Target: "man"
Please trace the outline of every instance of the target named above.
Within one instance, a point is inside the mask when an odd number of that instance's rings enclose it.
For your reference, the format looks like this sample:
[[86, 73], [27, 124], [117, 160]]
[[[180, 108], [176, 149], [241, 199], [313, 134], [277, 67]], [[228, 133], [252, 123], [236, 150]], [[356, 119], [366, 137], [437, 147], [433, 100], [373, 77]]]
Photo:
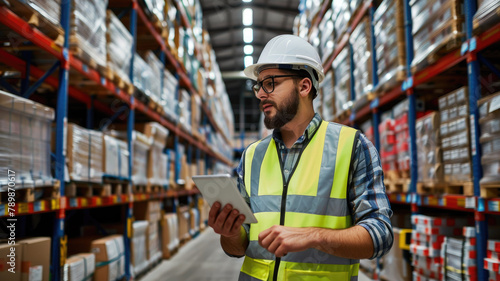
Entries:
[[320, 59], [314, 47], [301, 38], [291, 35], [282, 35], [274, 38], [265, 46], [257, 64], [247, 67], [244, 72], [248, 77], [257, 81], [253, 89], [260, 101], [260, 108], [264, 112], [266, 128], [274, 129], [273, 134], [249, 146], [245, 151], [238, 169], [240, 189], [258, 220], [257, 224], [243, 225], [244, 217], [229, 205], [213, 204], [209, 214], [209, 224], [220, 237], [221, 246], [228, 255], [237, 257], [246, 256], [238, 280], [357, 280], [360, 259], [376, 258], [385, 254], [392, 247], [393, 235], [390, 220], [392, 214], [383, 182], [383, 174], [378, 154], [372, 144], [356, 130], [349, 127], [323, 121], [319, 115], [314, 113], [313, 100], [324, 76]]

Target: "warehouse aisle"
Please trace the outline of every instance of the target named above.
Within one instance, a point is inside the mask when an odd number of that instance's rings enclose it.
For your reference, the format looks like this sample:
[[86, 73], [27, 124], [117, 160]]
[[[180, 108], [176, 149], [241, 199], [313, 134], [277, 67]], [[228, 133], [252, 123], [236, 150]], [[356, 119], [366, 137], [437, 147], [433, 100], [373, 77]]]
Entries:
[[[161, 280], [176, 281], [237, 281], [243, 259], [235, 259], [227, 257], [220, 247], [219, 242], [219, 236], [213, 232], [212, 228], [207, 228], [204, 232], [181, 248], [178, 253], [169, 260], [163, 260], [161, 264], [155, 268], [138, 281], [157, 281]], [[371, 281], [360, 271], [359, 281]]]

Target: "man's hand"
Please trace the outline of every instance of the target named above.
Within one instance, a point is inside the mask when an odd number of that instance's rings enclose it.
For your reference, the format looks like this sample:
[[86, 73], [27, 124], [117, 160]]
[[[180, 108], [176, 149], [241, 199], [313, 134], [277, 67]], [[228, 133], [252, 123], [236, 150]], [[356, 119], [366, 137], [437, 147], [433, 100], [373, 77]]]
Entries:
[[303, 228], [289, 227], [277, 225], [272, 226], [272, 227], [261, 232], [258, 237], [259, 244], [277, 257], [283, 257], [288, 253], [302, 251], [310, 248], [313, 243], [314, 236], [310, 228]]
[[239, 237], [241, 227], [245, 219], [245, 215], [240, 215], [239, 211], [235, 209], [228, 203], [221, 211], [221, 205], [219, 202], [215, 202], [209, 212], [208, 225], [213, 228], [216, 233], [221, 235], [225, 237]]

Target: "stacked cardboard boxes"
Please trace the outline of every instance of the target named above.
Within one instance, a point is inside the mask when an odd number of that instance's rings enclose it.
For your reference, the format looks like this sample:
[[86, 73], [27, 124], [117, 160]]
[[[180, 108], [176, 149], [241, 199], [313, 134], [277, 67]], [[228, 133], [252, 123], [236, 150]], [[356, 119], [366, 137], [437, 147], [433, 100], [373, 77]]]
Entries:
[[0, 141], [2, 144], [2, 153], [0, 156], [0, 188], [6, 186], [8, 182], [8, 169], [16, 173], [16, 187], [30, 187], [44, 185], [48, 185], [52, 183], [52, 176], [50, 171], [51, 135], [51, 123], [54, 118], [54, 110], [35, 102], [19, 97], [0, 90]]
[[373, 90], [373, 80], [372, 57], [371, 25], [368, 17], [366, 15], [360, 22], [349, 37], [353, 52], [352, 56], [354, 67], [353, 71], [354, 87], [357, 101], [369, 93]]
[[321, 35], [319, 45], [318, 52], [321, 57], [321, 59], [324, 63], [331, 56], [334, 50], [335, 44], [334, 21], [333, 23], [332, 17], [333, 11], [330, 9], [326, 11], [324, 16], [317, 29], [321, 32]]
[[394, 120], [392, 117], [392, 112], [387, 112], [382, 115], [381, 122], [379, 125], [380, 141], [380, 154], [382, 166], [384, 173], [388, 179], [393, 179], [398, 178], [397, 173], [398, 166], [397, 165], [397, 158], [396, 141], [394, 128], [395, 124]]
[[180, 126], [188, 132], [192, 132], [192, 120], [191, 116], [192, 110], [191, 96], [186, 90], [182, 89], [180, 90], [179, 111], [179, 120]]
[[101, 182], [104, 168], [103, 165], [103, 155], [104, 153], [103, 136], [102, 132], [86, 129], [75, 124], [68, 124], [67, 137], [67, 151], [66, 156], [70, 179], [74, 181], [97, 182]]
[[320, 86], [320, 91], [322, 99], [321, 104], [321, 113], [323, 120], [333, 121], [335, 116], [335, 107], [334, 88], [333, 71], [329, 70], [326, 74], [325, 77]]
[[153, 140], [148, 155], [147, 175], [148, 181], [148, 185], [159, 185], [161, 186], [168, 185], [167, 168], [168, 158], [167, 160], [167, 155], [162, 152], [166, 144], [167, 138], [169, 131], [165, 128], [159, 124], [155, 122], [148, 122], [150, 123], [136, 124], [135, 129], [143, 133], [147, 137], [151, 138]]
[[129, 153], [126, 142], [117, 139], [113, 137], [108, 135], [104, 135], [102, 143], [103, 143], [103, 170], [105, 176], [108, 176], [124, 178], [128, 178], [129, 172], [129, 167], [128, 163]]
[[47, 237], [35, 237], [32, 238], [15, 241], [16, 243], [12, 245], [8, 243], [0, 244], [0, 276], [1, 280], [8, 280], [17, 281], [32, 280], [49, 281], [50, 271], [50, 256], [46, 253], [50, 253], [51, 245], [51, 239]]
[[412, 62], [412, 66], [422, 65], [426, 66], [426, 63], [435, 61], [434, 55], [439, 55], [440, 50], [448, 51], [452, 48], [459, 46], [464, 35], [464, 21], [463, 0], [434, 0], [430, 1], [420, 0], [415, 0], [410, 2], [413, 23], [412, 30], [414, 42], [414, 58]]
[[94, 67], [106, 68], [106, 9], [108, 4], [108, 0], [91, 0], [79, 1], [73, 0], [71, 4], [72, 9], [71, 22], [70, 24], [71, 28], [70, 46], [74, 52], [81, 60]]
[[473, 21], [474, 34], [479, 34], [485, 31], [493, 26], [499, 22], [500, 16], [500, 3], [495, 0], [478, 0], [478, 8], [474, 16]]
[[162, 76], [164, 72], [165, 66], [151, 50], [148, 50], [144, 55], [146, 63], [148, 64], [151, 70], [153, 79], [148, 84], [150, 100], [151, 99], [155, 106], [160, 103], [162, 92], [162, 88], [161, 84]]
[[333, 61], [332, 67], [335, 73], [334, 77], [335, 85], [334, 89], [335, 95], [335, 111], [337, 115], [347, 110], [351, 107], [351, 92], [350, 81], [351, 77], [350, 72], [350, 57], [348, 48], [344, 48]]
[[442, 245], [442, 250], [441, 248], [442, 256], [443, 275], [446, 280], [477, 280], [476, 252], [475, 229], [474, 227], [463, 227], [463, 233], [464, 237], [462, 238], [446, 237]]
[[154, 85], [156, 85], [160, 79], [160, 77], [155, 77], [154, 73], [150, 66], [140, 55], [136, 53], [134, 57], [133, 68], [133, 76], [134, 74], [133, 85], [135, 86], [136, 92], [139, 96], [144, 95], [148, 97], [153, 97], [152, 87], [154, 90]]
[[351, 12], [349, 2], [349, 0], [342, 0], [340, 1], [332, 1], [332, 6], [331, 8], [333, 12], [332, 19], [334, 23], [334, 27], [335, 31], [336, 40], [338, 43], [342, 36], [347, 30], [351, 16]]
[[406, 77], [405, 73], [406, 61], [406, 48], [404, 30], [404, 8], [402, 0], [384, 0], [379, 6], [375, 12], [373, 17], [375, 38], [377, 39], [375, 49], [378, 69], [377, 73], [379, 80], [379, 85], [385, 89], [388, 89], [395, 85]]
[[178, 220], [178, 236], [180, 241], [182, 242], [188, 240], [190, 237], [190, 226], [191, 224], [189, 206], [183, 206], [178, 208], [177, 212]]
[[164, 69], [164, 78], [162, 96], [160, 103], [167, 117], [173, 122], [177, 122], [178, 118], [178, 102], [176, 97], [176, 93], [179, 81], [168, 71]]
[[144, 248], [145, 259], [150, 263], [154, 263], [161, 258], [161, 247], [159, 229], [159, 225], [161, 218], [162, 220], [161, 202], [156, 200], [152, 200], [154, 201], [139, 202], [134, 205], [134, 217], [138, 220], [145, 221], [146, 227], [144, 233], [144, 239], [145, 243]]
[[131, 250], [131, 263], [133, 270], [134, 275], [136, 276], [140, 274], [148, 268], [149, 262], [147, 255], [147, 248], [146, 235], [148, 228], [148, 221], [142, 220], [134, 221], [132, 225]]
[[172, 256], [179, 246], [180, 241], [179, 240], [178, 218], [177, 214], [173, 213], [169, 213], [164, 215], [161, 221], [162, 249], [162, 256], [164, 259], [168, 259], [172, 257]]
[[444, 178], [440, 143], [441, 143], [439, 135], [439, 114], [436, 112], [432, 112], [427, 115], [418, 119], [416, 123], [417, 146], [418, 156], [418, 181], [427, 184], [438, 184], [443, 182]]
[[96, 265], [95, 258], [95, 253], [82, 253], [68, 257], [64, 266], [63, 280], [67, 281], [71, 281], [90, 280], [94, 274]]
[[488, 270], [489, 276], [489, 281], [496, 281], [500, 280], [500, 240], [489, 239], [487, 243], [487, 256], [484, 260], [484, 269]]
[[471, 170], [471, 156], [469, 120], [468, 117], [468, 90], [466, 86], [441, 97], [439, 100], [440, 118], [440, 128], [441, 146], [443, 150], [444, 174], [446, 182], [457, 183], [470, 181], [472, 177]]
[[[480, 115], [479, 113], [480, 133], [481, 131], [480, 141], [482, 149], [482, 159], [481, 159], [483, 170], [483, 177], [480, 182], [483, 184], [496, 184], [500, 183], [500, 92], [481, 99], [478, 103]], [[489, 198], [488, 194], [480, 194]]]
[[[133, 38], [128, 30], [110, 9], [106, 14], [106, 55], [108, 68], [114, 72], [119, 78], [127, 83], [130, 83], [129, 75], [131, 56], [132, 58], [132, 50]], [[118, 79], [114, 79], [116, 82]]]
[[123, 236], [121, 235], [111, 235], [92, 241], [91, 246], [91, 252], [95, 254], [96, 260], [96, 269], [94, 275], [94, 280], [111, 281], [120, 280], [125, 275], [125, 260]]

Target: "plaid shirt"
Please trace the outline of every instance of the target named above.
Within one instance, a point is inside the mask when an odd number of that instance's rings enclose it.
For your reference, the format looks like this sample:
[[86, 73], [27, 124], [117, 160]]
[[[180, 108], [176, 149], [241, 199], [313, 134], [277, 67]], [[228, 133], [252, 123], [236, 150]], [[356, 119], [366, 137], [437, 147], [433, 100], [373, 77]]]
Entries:
[[[355, 225], [359, 225], [365, 228], [371, 236], [374, 246], [374, 254], [372, 258], [380, 257], [389, 251], [393, 243], [393, 234], [390, 219], [392, 212], [383, 181], [383, 173], [378, 153], [372, 143], [366, 139], [367, 138], [361, 133], [355, 144], [354, 159], [353, 166], [350, 171], [348, 186], [353, 186], [349, 191], [348, 196], [350, 209]], [[322, 121], [318, 113], [315, 115], [303, 134], [289, 150], [283, 142], [279, 129], [275, 129], [272, 136], [276, 143], [281, 157], [285, 179], [288, 180], [290, 173], [299, 157], [299, 155], [305, 141], [315, 133]], [[240, 191], [249, 204], [249, 197], [246, 192], [243, 180], [243, 158], [237, 169], [239, 177], [238, 180]], [[245, 224], [245, 229], [249, 231], [249, 226]]]

